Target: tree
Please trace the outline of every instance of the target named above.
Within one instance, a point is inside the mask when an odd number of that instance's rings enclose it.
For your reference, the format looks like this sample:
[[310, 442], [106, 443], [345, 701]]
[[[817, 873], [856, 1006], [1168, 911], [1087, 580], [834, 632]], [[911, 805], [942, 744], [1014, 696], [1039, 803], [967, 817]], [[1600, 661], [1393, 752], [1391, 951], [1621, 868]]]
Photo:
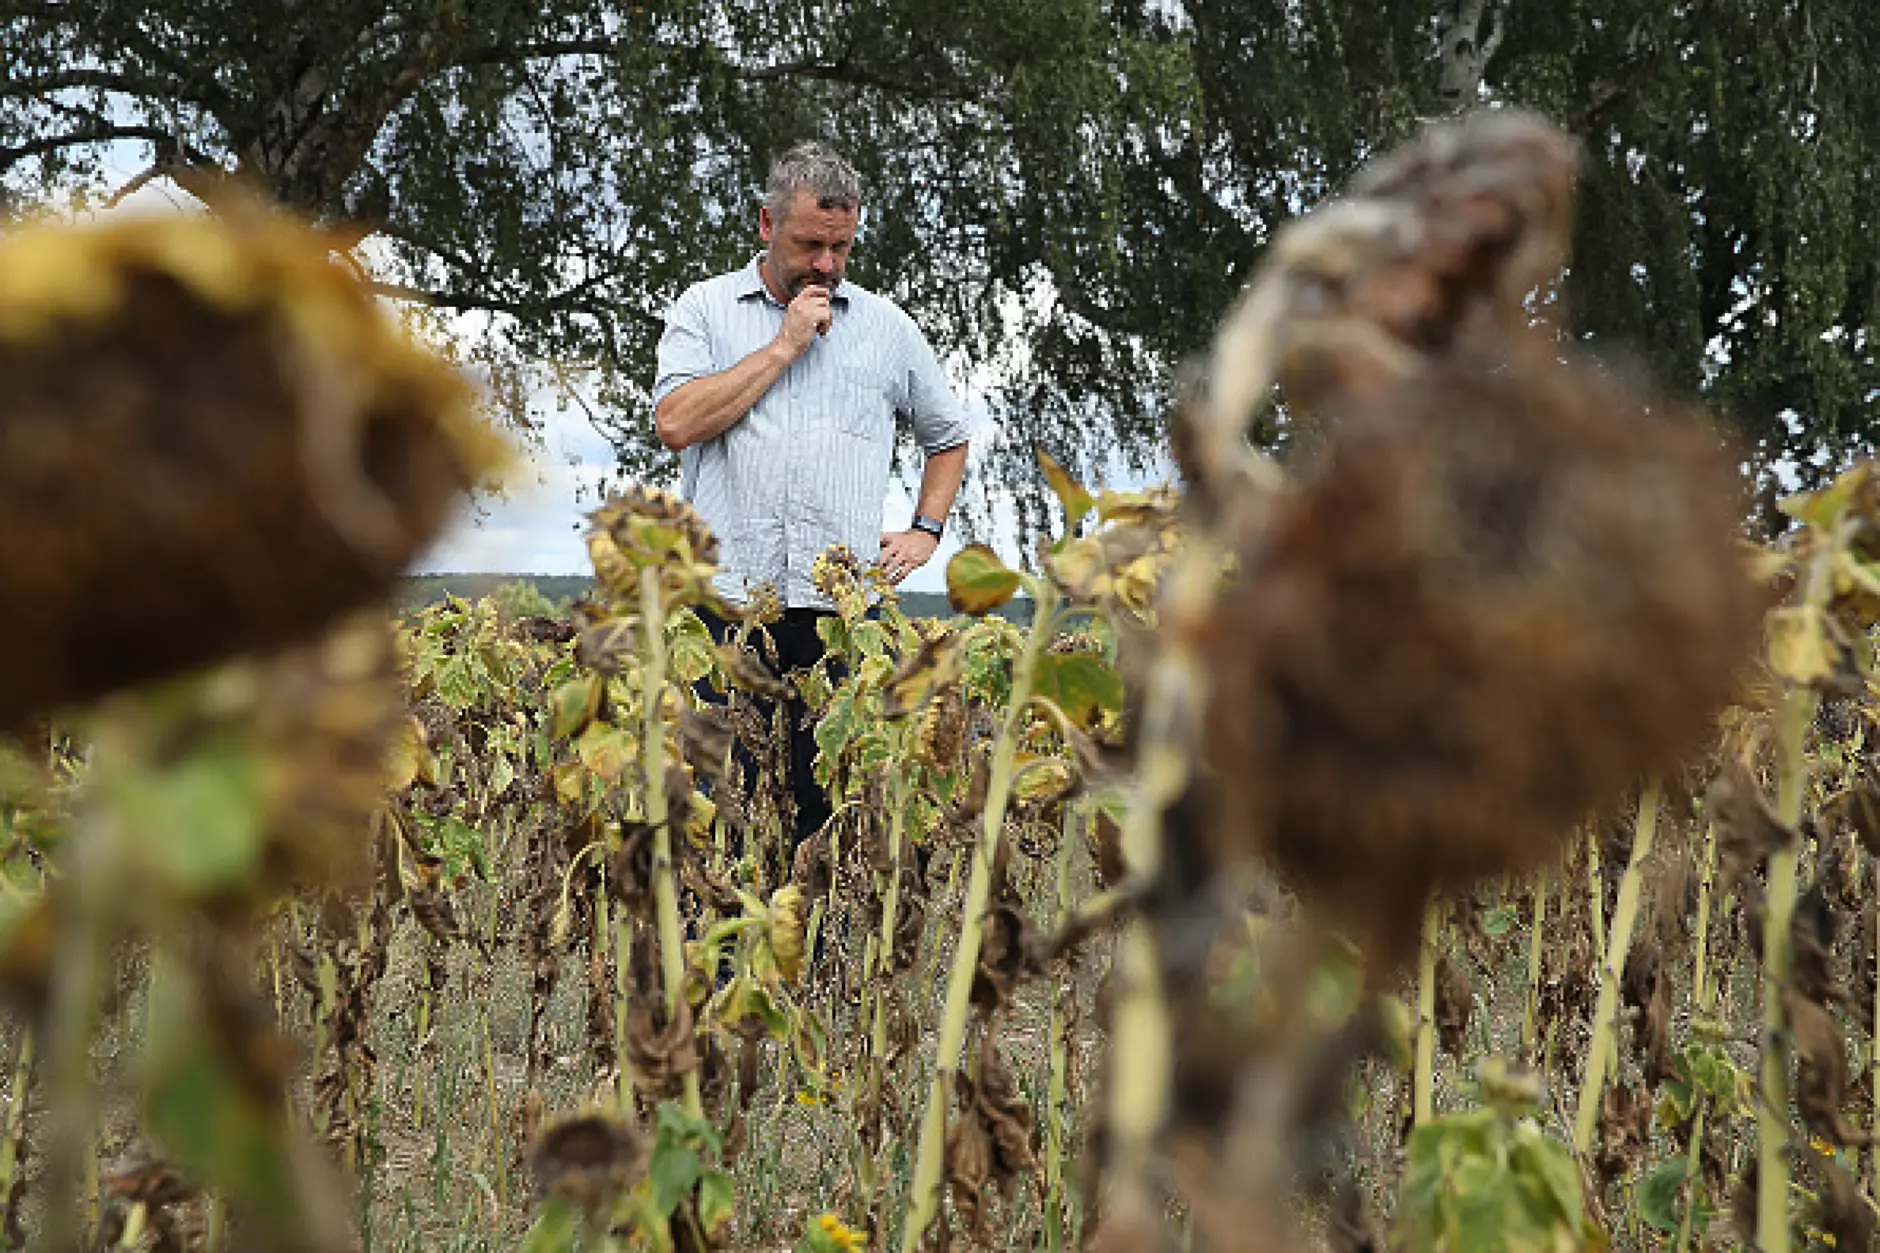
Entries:
[[[1660, 381], [1719, 406], [1744, 441], [1766, 502], [1780, 485], [1778, 466], [1807, 483], [1873, 446], [1880, 409], [1880, 70], [1880, 42], [1864, 0], [1579, 0], [1567, 5], [1478, 0], [1375, 3], [1370, 0], [1140, 0], [1114, 6], [1121, 37], [1184, 50], [1189, 91], [1180, 114], [1151, 129], [1126, 128], [1078, 161], [1042, 153], [1008, 252], [1037, 240], [1070, 309], [1101, 328], [1137, 337], [1160, 367], [1197, 350], [1278, 226], [1339, 187], [1359, 163], [1433, 115], [1488, 101], [1534, 108], [1570, 128], [1586, 146], [1575, 254], [1562, 288], [1574, 334], [1616, 364], [1641, 357]], [[1028, 400], [1074, 424], [1084, 399], [1063, 370], [1038, 370]], [[1098, 237], [1080, 233], [1093, 220], [1114, 223]]]
[[[1880, 42], [1860, 0], [1580, 0], [1564, 5], [1485, 0], [545, 0], [0, 0], [0, 191], [24, 202], [77, 185], [105, 195], [98, 162], [107, 143], [129, 141], [150, 154], [149, 176], [195, 181], [237, 171], [316, 219], [368, 224], [388, 259], [387, 288], [488, 320], [478, 344], [500, 380], [577, 370], [601, 400], [593, 415], [634, 474], [670, 468], [652, 435], [647, 393], [661, 310], [685, 283], [748, 258], [762, 171], [782, 145], [815, 133], [851, 152], [873, 188], [855, 277], [899, 298], [964, 367], [998, 380], [999, 477], [1029, 484], [1034, 439], [1082, 470], [1156, 459], [1173, 367], [1202, 349], [1275, 230], [1425, 118], [1484, 102], [1544, 111], [1583, 137], [1587, 158], [1577, 253], [1562, 286], [1575, 333], [1602, 354], [1642, 357], [1661, 380], [1720, 405], [1745, 438], [1765, 488], [1780, 462], [1806, 481], [1874, 442], [1879, 265]], [[1019, 495], [1028, 527], [1044, 518], [1036, 492]]]
[[1004, 127], [1069, 124], [1046, 89], [1100, 78], [1107, 29], [1093, 0], [790, 0], [775, 4], [664, 0], [0, 0], [0, 192], [18, 206], [77, 188], [93, 199], [124, 194], [105, 179], [105, 155], [136, 144], [150, 160], [133, 185], [164, 177], [198, 193], [234, 174], [315, 220], [371, 231], [390, 263], [385, 290], [488, 319], [480, 350], [513, 397], [520, 368], [581, 369], [605, 402], [594, 415], [636, 474], [670, 468], [653, 438], [647, 398], [661, 310], [685, 284], [750, 256], [762, 173], [773, 153], [806, 134], [824, 133], [854, 154], [872, 184], [868, 253], [856, 276], [890, 290], [916, 310], [942, 343], [967, 346], [989, 325], [995, 290], [984, 261], [988, 191], [1011, 178]]

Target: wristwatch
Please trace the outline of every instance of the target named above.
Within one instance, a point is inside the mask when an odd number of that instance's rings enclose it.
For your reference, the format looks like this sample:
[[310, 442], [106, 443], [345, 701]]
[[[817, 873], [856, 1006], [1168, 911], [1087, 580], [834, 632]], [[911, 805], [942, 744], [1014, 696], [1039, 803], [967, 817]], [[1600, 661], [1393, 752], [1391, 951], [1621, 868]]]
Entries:
[[945, 526], [944, 520], [919, 513], [915, 514], [911, 529], [923, 531], [938, 539], [943, 537]]

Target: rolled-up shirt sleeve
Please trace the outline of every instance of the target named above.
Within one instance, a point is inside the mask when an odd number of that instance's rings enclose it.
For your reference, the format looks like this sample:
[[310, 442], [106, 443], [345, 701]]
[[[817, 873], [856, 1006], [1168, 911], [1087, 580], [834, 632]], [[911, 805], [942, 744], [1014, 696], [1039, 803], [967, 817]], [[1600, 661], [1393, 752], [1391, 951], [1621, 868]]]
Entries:
[[702, 285], [695, 285], [679, 297], [665, 314], [665, 327], [658, 345], [653, 400], [656, 406], [672, 392], [687, 383], [714, 373], [706, 295]]
[[951, 386], [937, 357], [916, 325], [909, 319], [906, 324], [907, 342], [905, 350], [908, 374], [907, 410], [916, 441], [925, 453], [933, 454], [967, 442], [971, 428], [964, 406]]

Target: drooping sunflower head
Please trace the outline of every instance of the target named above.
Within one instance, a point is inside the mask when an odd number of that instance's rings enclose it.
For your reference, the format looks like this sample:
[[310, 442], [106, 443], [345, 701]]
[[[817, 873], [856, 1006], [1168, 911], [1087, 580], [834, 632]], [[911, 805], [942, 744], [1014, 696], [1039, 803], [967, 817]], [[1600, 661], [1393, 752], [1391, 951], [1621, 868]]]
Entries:
[[866, 573], [859, 559], [846, 544], [835, 544], [824, 550], [814, 560], [811, 573], [812, 583], [818, 592], [829, 599], [845, 619], [856, 619], [865, 611], [867, 595]]
[[[11, 538], [0, 561], [9, 610], [0, 638], [0, 724], [234, 654], [308, 639], [339, 615], [380, 598], [452, 513], [464, 489], [501, 461], [500, 442], [477, 420], [474, 391], [454, 368], [412, 341], [355, 275], [334, 262], [329, 238], [284, 216], [253, 208], [240, 214], [121, 220], [94, 227], [39, 225], [0, 238], [0, 527]], [[135, 606], [132, 613], [100, 612], [105, 603]]]
[[599, 1211], [616, 1198], [630, 1192], [643, 1174], [647, 1154], [641, 1135], [625, 1121], [612, 1114], [596, 1111], [558, 1119], [544, 1127], [530, 1150], [529, 1163], [536, 1184], [542, 1195], [567, 1201], [590, 1211]]
[[663, 584], [672, 584], [670, 591], [703, 589], [716, 569], [719, 551], [718, 541], [700, 515], [686, 501], [659, 488], [638, 484], [612, 497], [589, 515], [588, 548], [599, 580], [615, 598], [634, 599], [640, 595], [640, 571], [659, 567]]

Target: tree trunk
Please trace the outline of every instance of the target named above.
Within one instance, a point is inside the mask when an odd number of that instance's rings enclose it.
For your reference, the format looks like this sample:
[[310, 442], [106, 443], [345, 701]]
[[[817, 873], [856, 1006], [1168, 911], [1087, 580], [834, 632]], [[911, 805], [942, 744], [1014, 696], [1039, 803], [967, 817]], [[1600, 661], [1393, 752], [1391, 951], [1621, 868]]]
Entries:
[[[1439, 20], [1439, 95], [1451, 109], [1459, 111], [1477, 102], [1485, 71], [1503, 38], [1502, 12], [1500, 0], [1450, 0]], [[1482, 30], [1485, 17], [1489, 21], [1486, 33]]]

